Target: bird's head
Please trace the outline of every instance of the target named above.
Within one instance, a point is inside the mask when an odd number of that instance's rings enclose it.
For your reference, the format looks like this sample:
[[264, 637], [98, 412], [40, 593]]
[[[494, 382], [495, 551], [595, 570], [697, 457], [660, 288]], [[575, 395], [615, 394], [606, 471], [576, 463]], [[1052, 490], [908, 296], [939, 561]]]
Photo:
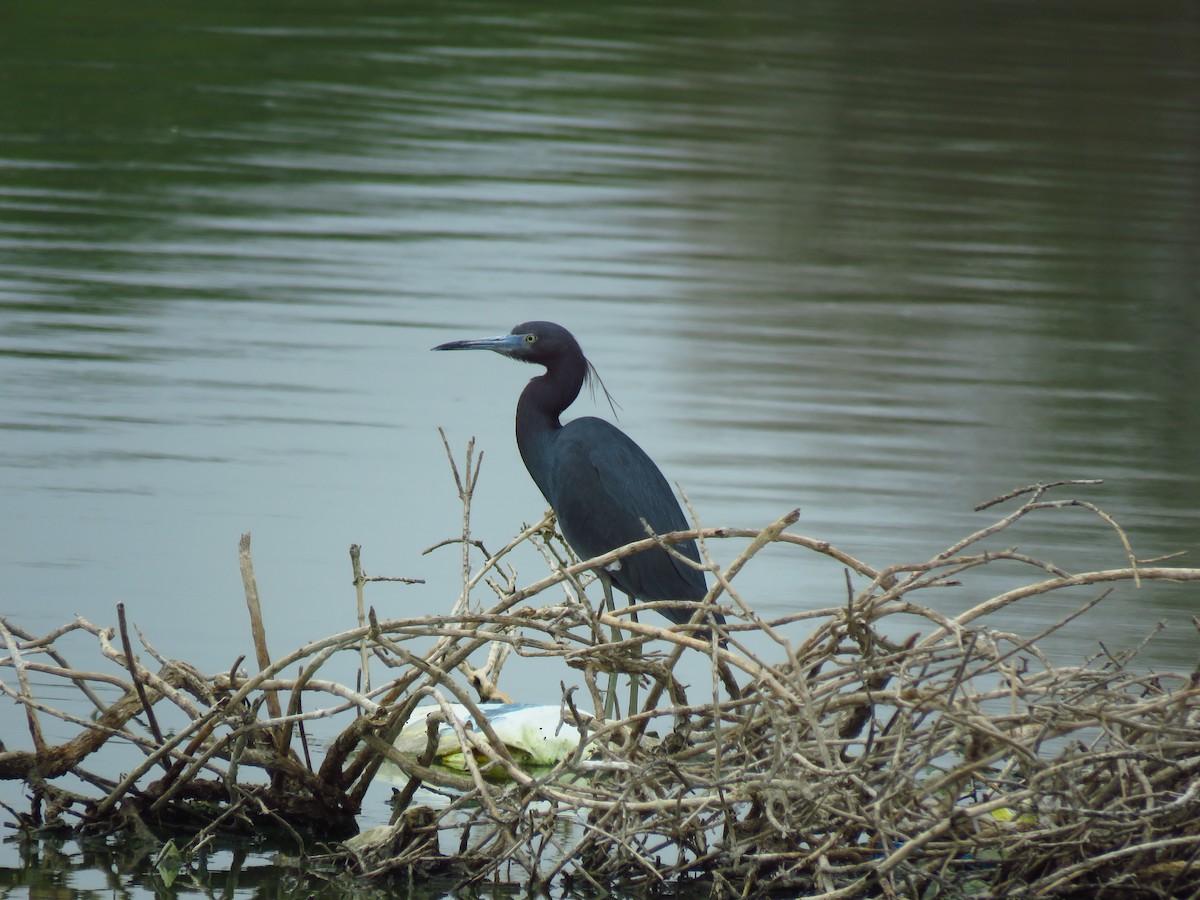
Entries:
[[490, 350], [517, 360], [549, 366], [560, 360], [576, 359], [587, 362], [578, 343], [572, 334], [561, 326], [550, 322], [535, 321], [518, 324], [509, 334], [488, 338], [452, 341], [435, 346], [433, 350], [466, 350], [475, 349]]
[[560, 373], [583, 367], [571, 395], [572, 400], [584, 380], [593, 388], [598, 383], [615, 416], [616, 405], [595, 368], [585, 356], [575, 337], [566, 329], [554, 322], [532, 321], [516, 325], [509, 334], [488, 338], [452, 341], [435, 346], [432, 350], [491, 350], [509, 358], [545, 366], [551, 378], [557, 369]]

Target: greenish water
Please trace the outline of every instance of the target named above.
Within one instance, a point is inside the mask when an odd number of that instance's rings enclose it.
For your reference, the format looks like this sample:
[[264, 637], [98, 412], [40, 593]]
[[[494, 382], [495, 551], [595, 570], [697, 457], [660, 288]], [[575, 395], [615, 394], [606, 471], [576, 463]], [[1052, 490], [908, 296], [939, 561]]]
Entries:
[[[0, 613], [39, 633], [80, 615], [107, 625], [119, 600], [162, 653], [216, 672], [250, 649], [236, 557], [237, 536], [251, 530], [269, 633], [277, 654], [354, 622], [346, 546], [361, 542], [371, 573], [425, 577], [427, 585], [370, 598], [389, 615], [445, 610], [457, 592], [457, 551], [422, 558], [420, 550], [457, 532], [460, 513], [435, 428], [444, 426], [456, 448], [475, 434], [487, 455], [475, 511], [479, 535], [495, 546], [543, 511], [512, 444], [512, 404], [529, 371], [497, 359], [428, 354], [441, 340], [495, 334], [529, 318], [560, 320], [577, 334], [620, 404], [620, 422], [687, 492], [705, 525], [759, 526], [801, 506], [800, 528], [878, 566], [924, 559], [991, 519], [970, 507], [1018, 485], [1072, 476], [1106, 479], [1082, 495], [1119, 517], [1141, 557], [1196, 550], [1200, 539], [1200, 352], [1200, 21], [1188, 4], [949, 3], [885, 4], [405, 4], [49, 4], [9, 0], [0, 18]], [[1072, 662], [1097, 647], [1133, 645], [1160, 619], [1170, 626], [1145, 659], [1161, 669], [1194, 666], [1196, 591], [1155, 587], [1121, 590], [1049, 648]], [[11, 845], [0, 851], [9, 896], [86, 895], [148, 896], [151, 883], [72, 848], [64, 868], [48, 852], [28, 866]], [[742, 576], [743, 593], [769, 615], [841, 602], [843, 573], [794, 554], [769, 553]], [[1025, 522], [1007, 541], [1071, 569], [1123, 565], [1121, 542], [1081, 510]], [[561, 674], [519, 661], [507, 689], [530, 702], [555, 702]], [[1005, 626], [1032, 633], [1064, 615], [1072, 604], [1057, 600], [1010, 611]], [[957, 612], [1021, 574], [1008, 571], [944, 596], [942, 611]], [[5, 744], [24, 747], [24, 716], [11, 704], [0, 715]], [[240, 871], [230, 896], [270, 891]], [[585, 395], [578, 413], [609, 415]], [[363, 820], [387, 817], [379, 797]]]

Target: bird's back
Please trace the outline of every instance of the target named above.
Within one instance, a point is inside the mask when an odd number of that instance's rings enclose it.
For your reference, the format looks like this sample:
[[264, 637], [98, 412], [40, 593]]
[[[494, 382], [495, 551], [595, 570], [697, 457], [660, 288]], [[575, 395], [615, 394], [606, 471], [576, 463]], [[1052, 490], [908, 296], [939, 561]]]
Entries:
[[[556, 512], [564, 537], [582, 559], [595, 556], [647, 536], [646, 523], [657, 535], [690, 527], [667, 481], [650, 457], [623, 432], [602, 419], [587, 416], [568, 423], [554, 434], [547, 497]], [[703, 574], [657, 547], [623, 559], [619, 568], [609, 573], [616, 587], [640, 600], [702, 600], [707, 590]], [[700, 557], [694, 540], [674, 545], [681, 554], [699, 563]], [[691, 614], [682, 609], [663, 612], [677, 622], [687, 622]]]

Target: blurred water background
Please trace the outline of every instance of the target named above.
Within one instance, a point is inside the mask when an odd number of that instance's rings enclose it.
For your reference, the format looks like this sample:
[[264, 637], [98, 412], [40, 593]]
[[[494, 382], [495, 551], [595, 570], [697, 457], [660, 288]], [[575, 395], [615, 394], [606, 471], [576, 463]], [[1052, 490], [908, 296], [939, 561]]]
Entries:
[[[687, 492], [703, 524], [758, 527], [799, 506], [798, 532], [825, 539], [875, 566], [921, 561], [995, 517], [971, 507], [1021, 484], [1063, 478], [1102, 477], [1103, 487], [1072, 490], [1118, 517], [1140, 557], [1196, 550], [1200, 539], [1200, 39], [1200, 17], [1189, 3], [928, 3], [902, 4], [408, 2], [117, 4], [7, 0], [0, 34], [0, 613], [38, 633], [80, 616], [111, 625], [117, 601], [161, 652], [216, 672], [251, 650], [236, 552], [239, 534], [250, 530], [270, 640], [276, 654], [355, 624], [347, 546], [360, 542], [369, 573], [426, 578], [426, 585], [378, 589], [367, 597], [383, 617], [447, 611], [458, 591], [458, 550], [420, 551], [458, 531], [460, 512], [437, 427], [459, 452], [473, 434], [486, 454], [475, 509], [476, 536], [497, 547], [545, 508], [517, 455], [511, 427], [516, 394], [534, 371], [488, 354], [429, 354], [439, 341], [497, 334], [526, 319], [556, 320], [575, 332], [619, 404], [620, 423]], [[1138, 643], [1160, 620], [1169, 626], [1141, 657], [1146, 666], [1189, 669], [1197, 659], [1196, 589], [1125, 586], [1049, 646], [1064, 663]], [[841, 603], [843, 572], [816, 558], [774, 548], [741, 577], [744, 595], [766, 616]], [[1121, 541], [1091, 514], [1071, 509], [1024, 523], [1001, 541], [1073, 570], [1124, 566]], [[520, 700], [554, 703], [567, 673], [514, 662], [505, 679]], [[1011, 608], [1001, 624], [1032, 634], [1092, 594]], [[1026, 573], [1009, 569], [927, 599], [955, 613]], [[74, 897], [111, 887], [114, 876], [72, 864], [45, 877]], [[29, 745], [21, 710], [6, 702], [0, 721], [9, 748]], [[572, 413], [612, 416], [602, 400], [583, 395]], [[10, 885], [21, 879], [11, 845], [0, 852]], [[530, 553], [520, 581], [545, 572]]]

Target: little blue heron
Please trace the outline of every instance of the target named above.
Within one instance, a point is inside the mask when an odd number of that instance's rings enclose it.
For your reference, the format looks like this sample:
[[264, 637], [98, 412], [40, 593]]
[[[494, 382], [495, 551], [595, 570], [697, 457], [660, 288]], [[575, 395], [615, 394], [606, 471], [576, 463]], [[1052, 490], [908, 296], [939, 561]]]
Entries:
[[[531, 379], [520, 395], [516, 413], [516, 440], [526, 468], [555, 513], [564, 538], [581, 559], [589, 559], [648, 536], [647, 525], [656, 534], [688, 529], [688, 524], [670, 486], [655, 463], [631, 438], [605, 420], [586, 416], [561, 425], [560, 415], [571, 405], [594, 370], [572, 333], [554, 323], [533, 321], [517, 325], [509, 334], [498, 337], [442, 343], [433, 350], [487, 349], [513, 359], [545, 366], [546, 372]], [[602, 573], [623, 592], [640, 601], [673, 601], [681, 605], [661, 608], [662, 613], [677, 624], [691, 621], [695, 605], [707, 592], [704, 574], [657, 546], [621, 559]], [[699, 564], [701, 559], [695, 542], [690, 540], [674, 545], [679, 554]], [[715, 622], [725, 623], [720, 613], [712, 612]]]

